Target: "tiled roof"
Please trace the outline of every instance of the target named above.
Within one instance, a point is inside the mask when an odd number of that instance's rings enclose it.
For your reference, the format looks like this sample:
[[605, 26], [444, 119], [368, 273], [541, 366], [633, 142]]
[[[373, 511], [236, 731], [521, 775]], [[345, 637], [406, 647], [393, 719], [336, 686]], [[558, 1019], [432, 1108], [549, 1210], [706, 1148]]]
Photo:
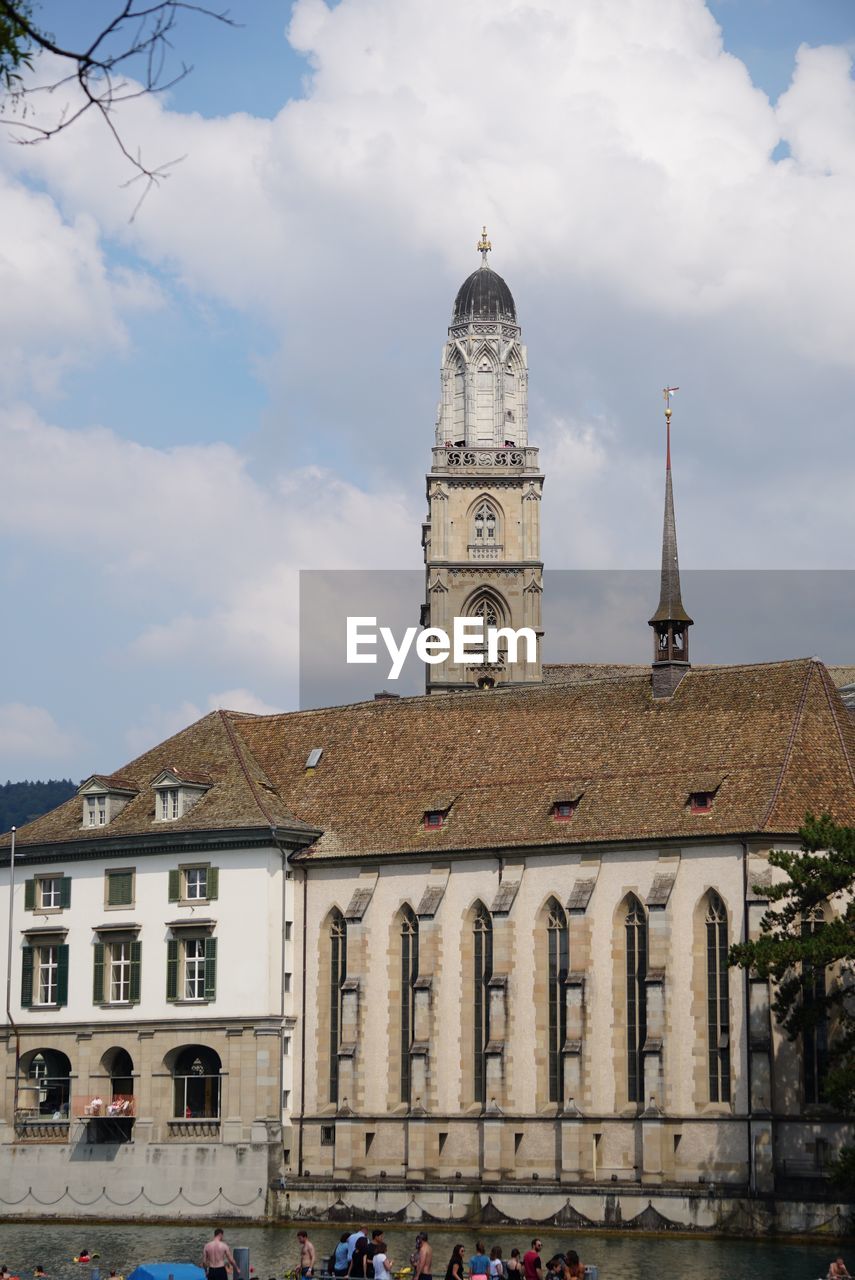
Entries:
[[[141, 791], [108, 827], [82, 830], [78, 797], [19, 830], [22, 845], [155, 833], [277, 825], [320, 829], [324, 834], [301, 857], [418, 853], [440, 858], [450, 851], [686, 839], [755, 833], [795, 833], [808, 809], [851, 822], [855, 816], [855, 728], [821, 662], [805, 659], [788, 662], [690, 670], [672, 698], [652, 699], [649, 667], [638, 673], [461, 695], [423, 696], [264, 716], [216, 711], [120, 770]], [[155, 824], [152, 780], [165, 768], [210, 775], [213, 784], [187, 815], [173, 823]], [[711, 811], [693, 815], [687, 796], [708, 788], [710, 779], [720, 780]], [[556, 821], [552, 809], [556, 797], [579, 792], [582, 796], [570, 821]], [[425, 829], [424, 811], [453, 800], [443, 826]], [[306, 771], [307, 752], [318, 745], [325, 749], [317, 768]]]
[[[88, 842], [116, 837], [247, 827], [300, 826], [258, 765], [246, 743], [235, 736], [230, 716], [217, 710], [131, 762], [114, 775], [97, 775], [111, 781], [120, 776], [124, 785], [139, 792], [107, 826], [83, 828], [81, 802], [78, 796], [18, 829], [18, 845], [46, 844], [80, 839]], [[155, 822], [155, 793], [151, 783], [165, 770], [173, 770], [183, 779], [205, 778], [211, 786], [186, 815], [171, 822]], [[0, 845], [9, 843], [9, 835], [0, 837]]]
[[[808, 808], [851, 821], [855, 812], [855, 732], [820, 662], [807, 660], [689, 671], [673, 698], [653, 700], [649, 672], [577, 683], [508, 688], [471, 696], [448, 695], [375, 702], [266, 717], [234, 717], [235, 728], [295, 814], [325, 834], [303, 857], [420, 851], [434, 855], [451, 850], [703, 837], [730, 834], [796, 832]], [[429, 796], [456, 795], [444, 826], [425, 830], [422, 820]], [[585, 791], [571, 820], [557, 823], [551, 811], [556, 794], [576, 785]], [[693, 814], [686, 797], [705, 788], [711, 776], [721, 780], [710, 813]], [[310, 777], [302, 768], [308, 743], [325, 745], [323, 760]]]

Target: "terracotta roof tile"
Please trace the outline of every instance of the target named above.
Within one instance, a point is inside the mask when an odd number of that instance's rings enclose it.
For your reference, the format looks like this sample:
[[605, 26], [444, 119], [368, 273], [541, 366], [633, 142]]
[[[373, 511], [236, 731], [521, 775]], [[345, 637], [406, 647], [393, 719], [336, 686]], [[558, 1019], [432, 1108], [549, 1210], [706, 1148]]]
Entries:
[[[324, 831], [304, 857], [340, 857], [420, 852], [441, 858], [451, 851], [701, 838], [750, 833], [794, 834], [808, 808], [850, 822], [855, 812], [855, 728], [821, 662], [805, 659], [790, 662], [692, 669], [671, 698], [652, 699], [650, 671], [461, 695], [439, 695], [378, 701], [266, 716], [214, 712], [120, 770], [140, 792], [106, 828], [82, 830], [78, 797], [20, 829], [19, 841], [31, 844], [154, 833], [284, 825]], [[211, 776], [211, 787], [183, 819], [155, 825], [153, 779], [166, 768]], [[686, 796], [720, 780], [711, 812], [693, 815]], [[556, 822], [551, 809], [556, 797], [581, 794], [571, 821]], [[425, 830], [424, 812], [453, 802], [443, 827]], [[307, 772], [304, 765], [311, 747], [325, 748], [317, 768]]]

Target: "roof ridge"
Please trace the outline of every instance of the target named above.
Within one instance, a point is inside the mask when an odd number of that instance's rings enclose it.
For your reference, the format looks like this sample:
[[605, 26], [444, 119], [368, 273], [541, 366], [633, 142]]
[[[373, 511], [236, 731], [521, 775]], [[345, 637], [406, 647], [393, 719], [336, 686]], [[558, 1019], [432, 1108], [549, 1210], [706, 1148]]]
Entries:
[[[855, 769], [840, 719], [839, 704], [840, 699], [838, 691], [831, 680], [830, 674], [824, 664], [821, 664], [820, 676], [826, 697], [834, 722], [837, 734], [849, 772], [850, 778], [855, 784]], [[837, 697], [832, 696], [832, 688]]]
[[779, 775], [774, 788], [772, 796], [759, 825], [759, 829], [764, 829], [769, 821], [782, 789], [784, 778], [792, 756], [796, 737], [801, 721], [815, 664], [812, 660], [808, 660], [798, 704], [792, 724]]
[[225, 711], [221, 710], [217, 712], [225, 729], [228, 738], [255, 801], [264, 818], [273, 828], [276, 824], [259, 793], [254, 780], [249, 771], [239, 740], [229, 720]]

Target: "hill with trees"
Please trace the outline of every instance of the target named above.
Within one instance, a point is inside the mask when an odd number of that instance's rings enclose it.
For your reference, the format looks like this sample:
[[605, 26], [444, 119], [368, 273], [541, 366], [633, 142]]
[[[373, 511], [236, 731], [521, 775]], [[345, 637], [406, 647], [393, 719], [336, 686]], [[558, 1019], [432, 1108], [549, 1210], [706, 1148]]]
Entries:
[[77, 785], [69, 779], [60, 780], [7, 782], [0, 785], [0, 832], [7, 832], [13, 825], [18, 827], [63, 803], [76, 793]]

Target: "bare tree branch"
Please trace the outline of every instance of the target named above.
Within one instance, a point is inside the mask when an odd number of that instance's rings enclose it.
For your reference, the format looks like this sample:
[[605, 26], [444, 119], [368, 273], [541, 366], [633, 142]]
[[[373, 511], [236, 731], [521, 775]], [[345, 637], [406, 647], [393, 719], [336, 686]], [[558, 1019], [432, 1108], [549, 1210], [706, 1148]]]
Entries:
[[[111, 20], [94, 37], [85, 50], [69, 49], [35, 24], [26, 0], [0, 0], [0, 35], [8, 35], [0, 50], [5, 56], [0, 65], [7, 87], [7, 100], [14, 113], [0, 123], [27, 131], [31, 136], [15, 138], [22, 146], [47, 141], [71, 126], [93, 109], [101, 118], [121, 154], [136, 171], [125, 186], [143, 180], [144, 191], [134, 210], [134, 217], [150, 188], [169, 175], [178, 158], [154, 166], [144, 161], [140, 151], [131, 152], [113, 116], [115, 108], [138, 97], [170, 90], [190, 73], [193, 68], [182, 61], [180, 71], [165, 80], [168, 56], [173, 50], [171, 36], [181, 12], [195, 13], [233, 27], [239, 26], [228, 13], [186, 0], [159, 0], [150, 4], [142, 0], [124, 0]], [[26, 119], [29, 100], [40, 94], [51, 94], [75, 82], [83, 99], [74, 109], [63, 109], [58, 120], [47, 125]], [[19, 65], [30, 67], [33, 48], [73, 64], [73, 70], [46, 85], [25, 84], [14, 72]], [[138, 62], [140, 75], [127, 79], [127, 62]], [[7, 104], [0, 102], [0, 117]]]

